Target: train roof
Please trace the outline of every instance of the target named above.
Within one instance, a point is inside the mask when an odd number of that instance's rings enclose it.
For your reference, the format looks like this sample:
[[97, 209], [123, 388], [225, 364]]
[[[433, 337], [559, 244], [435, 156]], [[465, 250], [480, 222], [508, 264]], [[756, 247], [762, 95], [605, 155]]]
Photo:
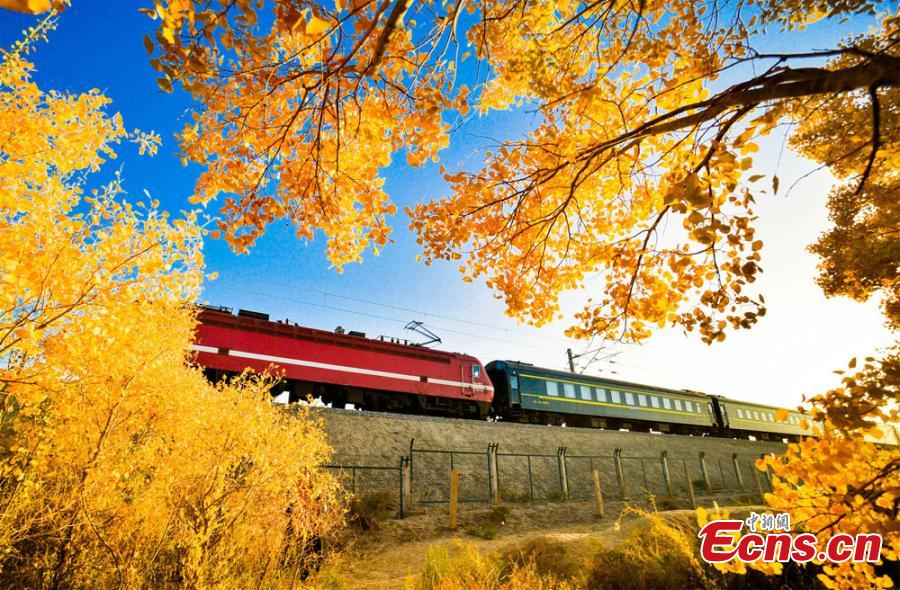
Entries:
[[465, 359], [481, 364], [476, 358], [466, 354], [436, 350], [417, 345], [370, 338], [360, 334], [342, 333], [306, 327], [295, 324], [269, 320], [266, 315], [253, 312], [236, 315], [226, 308], [215, 308], [201, 305], [198, 317], [201, 323], [295, 338], [324, 342], [331, 344], [398, 355], [435, 360]]
[[497, 360], [487, 364], [488, 368], [492, 365], [502, 364], [511, 368], [522, 371], [533, 371], [555, 375], [563, 379], [572, 379], [586, 381], [598, 382], [625, 387], [636, 388], [663, 393], [676, 394], [682, 396], [705, 398], [711, 397], [706, 394], [699, 392], [688, 390], [680, 390], [648, 385], [639, 383], [602, 377], [586, 375], [553, 369], [535, 366], [531, 364], [514, 361]]
[[793, 409], [781, 406], [773, 406], [757, 402], [734, 399], [719, 395], [712, 395], [721, 402], [737, 404], [770, 410], [784, 409], [794, 414], [801, 414]]

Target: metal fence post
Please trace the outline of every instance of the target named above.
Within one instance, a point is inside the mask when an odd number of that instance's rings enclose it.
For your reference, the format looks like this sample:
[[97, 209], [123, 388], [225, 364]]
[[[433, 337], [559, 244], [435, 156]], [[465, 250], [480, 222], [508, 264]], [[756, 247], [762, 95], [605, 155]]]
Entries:
[[738, 485], [741, 490], [744, 490], [745, 488], [742, 476], [740, 469], [737, 453], [732, 453], [732, 461], [735, 474]]
[[[712, 489], [711, 482], [709, 476], [706, 462], [705, 457], [705, 451], [699, 451], [699, 461], [701, 473], [706, 488], [708, 492], [712, 493]], [[724, 481], [723, 486], [724, 488]]]
[[660, 453], [660, 460], [662, 473], [668, 497], [673, 495], [670, 476], [668, 464], [668, 451], [663, 449]]
[[563, 500], [568, 500], [569, 497], [568, 482], [566, 467], [566, 447], [559, 447], [557, 455], [559, 471], [560, 485], [560, 489]]
[[622, 500], [627, 499], [626, 485], [622, 466], [621, 457], [622, 450], [620, 448], [616, 448], [613, 455], [616, 474], [618, 484]]

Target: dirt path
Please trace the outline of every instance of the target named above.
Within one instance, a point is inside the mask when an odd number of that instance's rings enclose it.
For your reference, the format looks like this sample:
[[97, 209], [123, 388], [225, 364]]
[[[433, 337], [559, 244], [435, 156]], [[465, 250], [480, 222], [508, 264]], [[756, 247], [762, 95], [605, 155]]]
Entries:
[[[342, 556], [340, 569], [349, 587], [370, 590], [404, 588], [408, 579], [419, 579], [429, 547], [438, 545], [450, 548], [460, 541], [474, 545], [482, 555], [494, 553], [516, 554], [525, 548], [544, 571], [551, 571], [562, 577], [581, 570], [593, 560], [599, 549], [616, 547], [640, 527], [646, 527], [648, 521], [631, 513], [620, 520], [617, 516], [622, 508], [621, 502], [610, 502], [607, 506], [607, 517], [601, 520], [595, 516], [593, 502], [573, 502], [564, 503], [543, 503], [515, 506], [505, 512], [502, 526], [497, 527], [498, 538], [486, 540], [470, 534], [479, 524], [496, 517], [496, 508], [471, 506], [461, 512], [458, 532], [448, 530], [446, 508], [442, 506], [420, 511], [406, 519], [385, 521], [378, 530], [362, 533]], [[661, 511], [667, 520], [685, 523], [696, 522], [694, 510], [681, 508]], [[757, 507], [749, 506], [728, 506], [733, 514]]]
[[626, 520], [619, 529], [612, 518], [601, 523], [591, 524], [571, 525], [549, 530], [534, 530], [503, 535], [491, 540], [480, 539], [464, 533], [448, 534], [423, 541], [410, 541], [394, 545], [360, 549], [345, 569], [346, 579], [355, 588], [374, 590], [403, 588], [409, 578], [417, 579], [423, 568], [428, 548], [438, 545], [451, 547], [459, 541], [471, 543], [483, 554], [513, 552], [531, 542], [540, 541], [542, 545], [565, 548], [556, 557], [563, 555], [569, 560], [589, 559], [598, 546], [612, 547], [628, 536], [639, 523], [635, 520]]

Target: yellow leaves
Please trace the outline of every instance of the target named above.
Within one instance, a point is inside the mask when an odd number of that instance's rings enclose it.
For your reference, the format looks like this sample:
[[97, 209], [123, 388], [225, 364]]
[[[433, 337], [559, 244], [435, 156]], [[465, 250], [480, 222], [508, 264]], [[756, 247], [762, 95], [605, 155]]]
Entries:
[[697, 173], [691, 172], [679, 183], [673, 185], [667, 193], [664, 199], [665, 204], [672, 205], [682, 201], [686, 201], [696, 208], [702, 207], [708, 203], [708, 196], [704, 194], [703, 187]]
[[320, 18], [314, 15], [311, 15], [305, 26], [305, 31], [307, 35], [314, 36], [318, 36], [330, 29], [331, 25], [328, 21]]
[[[746, 41], [778, 15], [812, 13], [820, 7], [807, 2], [766, 7], [731, 32], [720, 29], [703, 3], [647, 4], [637, 16], [632, 7], [606, 12], [597, 4], [531, 2], [512, 12], [501, 3], [468, 4], [481, 26], [456, 18], [446, 5], [410, 5], [391, 34], [379, 4], [361, 1], [302, 4], [284, 1], [230, 3], [223, 18], [203, 17], [203, 3], [180, 0], [157, 1], [155, 14], [160, 22], [154, 65], [164, 76], [164, 91], [177, 79], [198, 99], [197, 118], [179, 139], [185, 160], [206, 167], [195, 191], [199, 202], [224, 201], [222, 235], [236, 251], [246, 251], [277, 219], [292, 222], [302, 240], [323, 233], [335, 269], [388, 242], [390, 206], [382, 172], [401, 151], [409, 166], [425, 166], [449, 143], [454, 108], [464, 117], [472, 105], [483, 111], [528, 103], [540, 112], [539, 122], [523, 141], [486, 155], [480, 172], [446, 172], [452, 195], [416, 208], [412, 224], [424, 249], [423, 261], [465, 255], [471, 278], [488, 278], [512, 315], [538, 324], [555, 315], [560, 292], [583, 286], [584, 277], [604, 274], [602, 293], [576, 317], [576, 333], [641, 339], [655, 326], [678, 324], [709, 342], [721, 340], [729, 329], [748, 329], [766, 312], [762, 300], [749, 288], [761, 271], [761, 242], [753, 236], [753, 195], [738, 188], [762, 137], [795, 111], [815, 125], [840, 110], [773, 100], [744, 113], [718, 100], [711, 119], [697, 120], [701, 110], [689, 107], [707, 98], [719, 72], [754, 54]], [[826, 149], [810, 133], [810, 155], [859, 175], [859, 165], [824, 154], [848, 143], [835, 138]], [[463, 64], [488, 72], [476, 91], [455, 83]], [[189, 58], [198, 46], [210, 71], [205, 71]], [[671, 245], [679, 223], [685, 227], [683, 244]], [[877, 170], [893, 170], [886, 149]], [[693, 122], [680, 127], [673, 121], [688, 112]], [[255, 105], [235, 119], [235, 105]], [[627, 25], [635, 19], [648, 24], [637, 29]], [[691, 264], [670, 264], [671, 259], [692, 259]]]
[[[5, 178], [0, 185], [0, 219], [5, 219], [0, 265], [0, 354], [4, 359], [28, 358], [28, 363], [5, 362], [0, 370], [4, 408], [0, 447], [17, 451], [0, 453], [0, 478], [19, 482], [0, 491], [5, 511], [0, 527], [0, 567], [9, 579], [56, 579], [62, 587], [141, 586], [162, 571], [178, 571], [181, 581], [193, 587], [265, 585], [274, 586], [291, 575], [269, 565], [270, 550], [294, 559], [303, 540], [326, 534], [341, 521], [336, 481], [318, 468], [328, 455], [324, 434], [302, 411], [286, 413], [272, 406], [267, 392], [273, 381], [248, 377], [214, 388], [187, 360], [196, 322], [191, 305], [199, 295], [201, 279], [200, 230], [192, 213], [173, 221], [154, 207], [133, 206], [123, 200], [120, 178], [90, 192], [91, 172], [112, 155], [115, 142], [133, 140], [148, 154], [158, 142], [155, 133], [125, 133], [121, 119], [104, 112], [108, 100], [96, 94], [42, 93], [30, 80], [30, 66], [9, 52], [0, 63], [0, 130], [14, 130], [0, 146]], [[127, 571], [110, 556], [128, 555]], [[11, 399], [19, 410], [14, 416], [5, 411]]]
[[778, 408], [775, 413], [775, 420], [779, 422], [784, 422], [788, 420], [789, 414], [788, 410], [782, 408]]
[[[54, 7], [54, 3], [49, 0], [0, 0], [0, 9], [6, 9], [11, 11], [29, 14], [38, 14], [49, 11]], [[59, 7], [62, 7], [61, 2]]]

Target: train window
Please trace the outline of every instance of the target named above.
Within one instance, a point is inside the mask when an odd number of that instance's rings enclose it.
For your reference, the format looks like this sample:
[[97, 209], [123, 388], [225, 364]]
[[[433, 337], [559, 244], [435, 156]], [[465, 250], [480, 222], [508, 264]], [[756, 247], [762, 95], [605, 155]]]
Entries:
[[650, 401], [650, 405], [654, 408], [659, 408], [660, 406], [660, 402], [658, 397], [654, 396], [649, 396]]
[[638, 394], [638, 401], [639, 405], [643, 406], [647, 406], [648, 404], [646, 397], [644, 394]]
[[574, 385], [570, 383], [563, 383], [565, 397], [574, 399], [576, 397]]
[[635, 405], [634, 395], [633, 394], [629, 392], [625, 392], [624, 397], [625, 395], [625, 398], [626, 404], [631, 406]]
[[478, 365], [472, 365], [472, 375], [474, 379], [478, 379], [480, 376], [480, 366]]
[[768, 412], [768, 418], [770, 422], [775, 422], [774, 415], [772, 412]]
[[511, 375], [510, 378], [510, 388], [513, 389], [517, 389], [519, 388], [518, 381], [518, 377], [515, 375]]
[[675, 409], [680, 411], [684, 410], [684, 406], [682, 402], [682, 400], [676, 398], [675, 400], [674, 398], [674, 403]]
[[743, 412], [744, 411], [740, 408], [738, 408], [737, 407], [736, 412], [737, 417], [742, 419], [744, 417]]
[[760, 420], [760, 417], [758, 411], [754, 410], [752, 411], [753, 419], [756, 420]]
[[612, 402], [617, 404], [621, 404], [622, 402], [621, 394], [622, 393], [617, 390], [609, 390]]
[[672, 401], [668, 398], [662, 398], [663, 407], [666, 409], [672, 409]]
[[591, 400], [591, 388], [584, 385], [580, 385], [579, 387], [581, 398], [584, 400]]
[[546, 381], [547, 391], [547, 396], [553, 396], [558, 397], [559, 395], [558, 387], [558, 383], [551, 381]]

